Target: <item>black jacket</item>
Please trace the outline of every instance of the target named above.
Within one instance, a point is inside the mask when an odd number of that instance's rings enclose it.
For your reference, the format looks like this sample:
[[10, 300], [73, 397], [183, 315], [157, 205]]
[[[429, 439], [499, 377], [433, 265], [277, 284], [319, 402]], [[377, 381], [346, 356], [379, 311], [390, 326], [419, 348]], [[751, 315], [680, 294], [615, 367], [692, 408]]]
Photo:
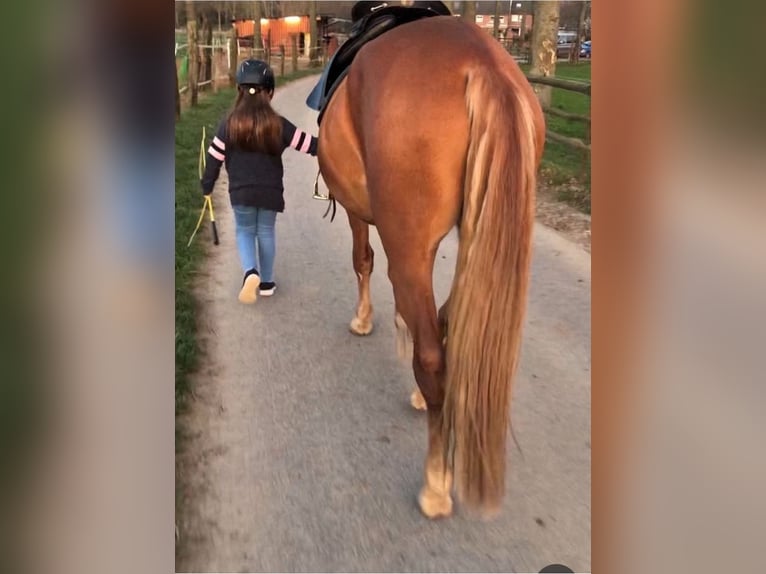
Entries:
[[[284, 211], [283, 182], [283, 167], [281, 154], [277, 156], [227, 147], [226, 120], [224, 119], [219, 126], [216, 135], [207, 151], [206, 166], [201, 183], [204, 194], [212, 193], [214, 185], [219, 175], [221, 166], [225, 162], [229, 180], [229, 192], [232, 205], [251, 206], [280, 212]], [[302, 152], [315, 156], [317, 152], [317, 138], [299, 129], [289, 121], [283, 117], [283, 138], [282, 152], [289, 147]]]

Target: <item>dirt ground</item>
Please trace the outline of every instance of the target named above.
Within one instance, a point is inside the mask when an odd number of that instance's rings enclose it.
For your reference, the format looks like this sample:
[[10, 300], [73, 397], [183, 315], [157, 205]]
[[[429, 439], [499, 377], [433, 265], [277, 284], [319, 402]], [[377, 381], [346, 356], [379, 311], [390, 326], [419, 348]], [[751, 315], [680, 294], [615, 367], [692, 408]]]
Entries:
[[538, 186], [537, 201], [537, 220], [549, 227], [554, 229], [571, 241], [577, 244], [590, 253], [591, 249], [591, 216], [584, 213], [558, 200], [556, 190], [545, 183], [541, 181]]

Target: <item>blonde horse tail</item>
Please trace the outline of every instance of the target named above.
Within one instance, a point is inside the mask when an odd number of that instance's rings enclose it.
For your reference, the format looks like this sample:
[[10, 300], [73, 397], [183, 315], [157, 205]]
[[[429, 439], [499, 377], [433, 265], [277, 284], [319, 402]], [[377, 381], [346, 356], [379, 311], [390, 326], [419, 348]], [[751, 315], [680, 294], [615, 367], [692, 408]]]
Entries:
[[458, 499], [468, 507], [486, 512], [496, 510], [502, 501], [505, 490], [506, 441], [509, 424], [511, 385], [518, 361], [525, 309], [531, 252], [538, 145], [534, 120], [536, 101], [523, 86], [515, 86], [510, 77], [480, 67], [470, 73], [466, 86], [466, 100], [470, 126], [457, 266], [447, 313], [446, 380], [442, 431], [448, 464], [453, 468]]

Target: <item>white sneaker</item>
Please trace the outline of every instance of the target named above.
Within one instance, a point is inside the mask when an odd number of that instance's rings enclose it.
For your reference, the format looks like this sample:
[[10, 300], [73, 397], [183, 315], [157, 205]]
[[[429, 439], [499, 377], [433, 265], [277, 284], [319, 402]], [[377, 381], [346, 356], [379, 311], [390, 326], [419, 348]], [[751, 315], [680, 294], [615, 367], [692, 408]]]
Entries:
[[261, 296], [269, 296], [273, 295], [276, 289], [276, 284], [273, 282], [261, 282], [259, 290]]
[[241, 303], [246, 304], [252, 304], [256, 302], [260, 283], [261, 285], [260, 278], [257, 272], [253, 271], [249, 271], [245, 276], [238, 298]]

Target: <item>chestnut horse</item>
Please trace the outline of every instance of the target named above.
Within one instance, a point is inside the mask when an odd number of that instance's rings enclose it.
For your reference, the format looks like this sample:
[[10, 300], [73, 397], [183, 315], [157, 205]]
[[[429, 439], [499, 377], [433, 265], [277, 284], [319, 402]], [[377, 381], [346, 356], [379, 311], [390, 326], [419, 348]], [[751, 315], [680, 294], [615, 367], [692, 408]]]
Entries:
[[[320, 169], [331, 193], [346, 211], [353, 234], [353, 261], [360, 297], [350, 329], [361, 336], [373, 330], [370, 282], [374, 255], [368, 241], [370, 224], [376, 226], [388, 260], [388, 272], [395, 298], [397, 336], [411, 341], [413, 371], [419, 390], [413, 393], [413, 404], [426, 399], [429, 435], [424, 484], [418, 498], [422, 513], [431, 518], [452, 514], [452, 474], [459, 500], [469, 508], [496, 511], [505, 491], [506, 440], [509, 423], [511, 384], [518, 359], [529, 275], [536, 175], [544, 144], [545, 124], [538, 100], [513, 58], [494, 39], [474, 25], [448, 16], [437, 16], [402, 25], [363, 46], [326, 109], [320, 128], [318, 156]], [[459, 232], [459, 248], [451, 294], [437, 313], [432, 284], [435, 255], [442, 239], [457, 224]]]

